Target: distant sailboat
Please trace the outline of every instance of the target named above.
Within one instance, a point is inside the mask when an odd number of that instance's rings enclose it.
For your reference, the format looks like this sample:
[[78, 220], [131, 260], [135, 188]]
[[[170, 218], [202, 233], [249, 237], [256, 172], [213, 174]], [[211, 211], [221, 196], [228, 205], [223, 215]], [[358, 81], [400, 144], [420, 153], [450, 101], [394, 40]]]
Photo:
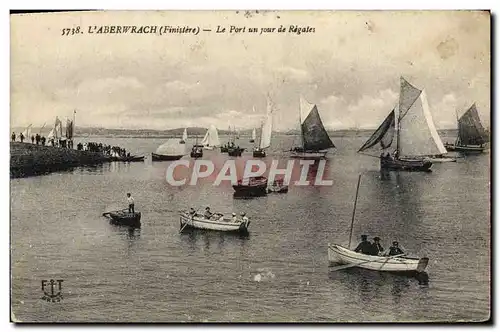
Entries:
[[[400, 78], [401, 84], [399, 102], [379, 127], [357, 152], [364, 152], [380, 143], [379, 149], [382, 150], [380, 161], [381, 169], [401, 170], [412, 171], [428, 171], [432, 165], [429, 156], [441, 155], [446, 152], [432, 120], [428, 105], [425, 91], [417, 89], [402, 77]], [[393, 144], [394, 136], [396, 136], [396, 146], [393, 150]]]
[[331, 148], [336, 148], [329, 137], [320, 117], [316, 104], [311, 104], [301, 97], [300, 98], [300, 106], [299, 111], [301, 134], [301, 146], [293, 148], [290, 156], [294, 158], [315, 159], [320, 159], [325, 157], [328, 149]]
[[456, 151], [466, 153], [482, 153], [485, 149], [485, 144], [489, 142], [489, 137], [480, 120], [475, 103], [458, 119], [458, 135], [454, 144], [446, 144], [446, 148], [450, 151]]
[[216, 147], [220, 146], [220, 142], [219, 140], [217, 128], [213, 125], [211, 125], [207, 131], [201, 143], [204, 149], [212, 150]]
[[152, 153], [152, 161], [163, 161], [178, 160], [182, 158], [186, 154], [185, 145], [181, 143], [175, 139], [169, 139], [163, 144], [158, 147], [155, 153]]
[[254, 128], [253, 127], [252, 136], [250, 140], [250, 143], [254, 143], [256, 138], [256, 129]]
[[182, 138], [180, 142], [180, 144], [185, 144], [187, 140], [188, 136], [187, 135], [187, 128], [185, 128], [183, 133]]
[[268, 100], [267, 108], [267, 112], [266, 117], [261, 127], [261, 132], [259, 144], [254, 148], [253, 153], [253, 157], [265, 157], [266, 155], [265, 149], [269, 147], [271, 143], [272, 127], [272, 110], [270, 102]]

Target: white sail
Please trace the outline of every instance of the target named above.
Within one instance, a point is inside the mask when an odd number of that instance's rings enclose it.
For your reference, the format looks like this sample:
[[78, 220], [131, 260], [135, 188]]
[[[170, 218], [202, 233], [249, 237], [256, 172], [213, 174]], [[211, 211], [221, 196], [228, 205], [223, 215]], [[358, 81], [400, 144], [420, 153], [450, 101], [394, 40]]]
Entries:
[[256, 138], [256, 129], [254, 128], [252, 132], [252, 140], [255, 140]]
[[187, 135], [187, 128], [185, 128], [183, 133], [182, 138], [183, 141], [187, 141], [188, 136]]
[[261, 137], [259, 147], [262, 149], [267, 148], [269, 147], [271, 142], [272, 128], [272, 110], [270, 102], [268, 102], [267, 107], [267, 111], [266, 118], [263, 124], [261, 133]]
[[220, 142], [219, 140], [217, 128], [213, 125], [211, 125], [201, 143], [203, 146], [214, 147], [220, 146]]
[[47, 139], [51, 139], [55, 137], [55, 130], [53, 129], [52, 128], [47, 137]]
[[316, 105], [308, 102], [301, 96], [300, 97], [300, 124], [302, 124], [305, 120], [309, 114], [313, 109]]
[[399, 120], [399, 154], [402, 156], [426, 156], [443, 154], [447, 152], [442, 144], [436, 130], [427, 104], [427, 100], [424, 93], [420, 93], [408, 110]]
[[208, 145], [209, 135], [209, 131], [208, 129], [203, 139], [200, 144], [204, 146], [207, 146]]
[[434, 123], [427, 99], [426, 93], [424, 89], [419, 97], [423, 100], [422, 101], [424, 115], [426, 119], [429, 129], [431, 135], [433, 139], [435, 144], [441, 154], [445, 154], [448, 152], [445, 147], [438, 133]]
[[176, 156], [181, 155], [185, 155], [186, 153], [186, 145], [184, 144], [180, 144], [178, 140], [179, 139], [169, 139], [163, 144], [158, 147], [156, 151], [157, 154], [166, 155], [174, 155]]
[[24, 137], [24, 138], [29, 139], [31, 137], [31, 133], [32, 125], [31, 123], [22, 133]]

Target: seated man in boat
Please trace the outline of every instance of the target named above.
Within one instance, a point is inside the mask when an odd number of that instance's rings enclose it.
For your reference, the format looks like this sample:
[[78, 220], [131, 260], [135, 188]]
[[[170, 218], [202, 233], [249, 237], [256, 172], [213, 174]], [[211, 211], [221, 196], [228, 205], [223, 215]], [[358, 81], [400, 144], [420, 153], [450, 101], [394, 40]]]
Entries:
[[371, 255], [372, 251], [372, 244], [367, 239], [367, 235], [361, 235], [361, 241], [355, 249], [354, 251], [356, 252], [360, 252], [363, 254], [367, 255]]
[[190, 208], [189, 214], [193, 217], [196, 215], [196, 212], [194, 208]]
[[128, 210], [129, 213], [135, 213], [134, 206], [134, 200], [130, 193], [127, 193], [127, 199], [129, 207]]
[[372, 254], [375, 255], [380, 255], [384, 252], [384, 248], [381, 246], [380, 242], [380, 238], [378, 237], [374, 237], [372, 246], [373, 252]]
[[206, 207], [204, 215], [205, 220], [206, 219], [210, 219], [212, 215], [211, 210], [210, 212], [210, 207]]
[[389, 248], [388, 253], [386, 256], [392, 256], [404, 254], [403, 250], [399, 247], [399, 245], [397, 241], [393, 241], [392, 246]]
[[239, 222], [237, 218], [236, 213], [233, 212], [232, 215], [232, 219], [230, 220], [234, 223], [238, 223]]
[[247, 217], [245, 212], [243, 212], [241, 213], [242, 219], [243, 222], [248, 222], [248, 217]]

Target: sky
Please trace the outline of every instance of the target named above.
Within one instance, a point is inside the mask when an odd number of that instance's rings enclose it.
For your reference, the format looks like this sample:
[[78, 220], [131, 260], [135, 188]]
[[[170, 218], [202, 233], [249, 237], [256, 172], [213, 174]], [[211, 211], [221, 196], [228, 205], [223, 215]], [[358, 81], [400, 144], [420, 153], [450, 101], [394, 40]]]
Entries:
[[[246, 13], [242, 11], [169, 12], [155, 11], [104, 12], [32, 14], [11, 16], [11, 127], [52, 125], [56, 116], [61, 118], [72, 117], [76, 108], [76, 126], [141, 129], [166, 129], [195, 126], [206, 127], [212, 124], [223, 130], [230, 125], [243, 130], [259, 126], [266, 110], [266, 99], [273, 101], [274, 130], [298, 129], [300, 96], [317, 105], [326, 129], [376, 128], [393, 108], [399, 97], [400, 75], [419, 89], [425, 89], [437, 129], [456, 128], [456, 118], [475, 102], [485, 127], [490, 125], [490, 17], [488, 12], [458, 11], [411, 12], [355, 11], [334, 12], [328, 11], [270, 11]], [[89, 34], [88, 29], [105, 25], [191, 26], [213, 30], [194, 34]], [[287, 29], [284, 33], [248, 33], [249, 27], [277, 27], [281, 25]], [[247, 28], [245, 33], [215, 33], [218, 25], [228, 28], [232, 25]], [[85, 33], [61, 37], [63, 28], [78, 27]], [[298, 34], [289, 31], [290, 24], [315, 31]]]

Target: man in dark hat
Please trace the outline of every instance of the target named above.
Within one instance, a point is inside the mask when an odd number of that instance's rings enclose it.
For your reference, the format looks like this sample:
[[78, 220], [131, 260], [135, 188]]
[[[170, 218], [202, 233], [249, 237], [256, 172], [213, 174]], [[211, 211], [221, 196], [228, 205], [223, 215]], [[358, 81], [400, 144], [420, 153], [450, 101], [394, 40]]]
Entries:
[[210, 219], [212, 215], [212, 212], [210, 211], [210, 207], [207, 206], [205, 210], [204, 217], [206, 219]]
[[384, 252], [384, 248], [381, 246], [380, 242], [380, 238], [378, 237], [374, 237], [372, 247], [373, 253], [371, 254], [376, 255], [380, 255]]
[[367, 239], [367, 235], [361, 235], [361, 241], [358, 245], [354, 251], [356, 252], [360, 252], [367, 255], [371, 255], [372, 251], [372, 244]]
[[397, 241], [393, 241], [392, 245], [389, 249], [389, 251], [388, 255], [391, 256], [400, 255], [405, 253], [403, 251], [400, 247], [399, 249], [399, 245]]

